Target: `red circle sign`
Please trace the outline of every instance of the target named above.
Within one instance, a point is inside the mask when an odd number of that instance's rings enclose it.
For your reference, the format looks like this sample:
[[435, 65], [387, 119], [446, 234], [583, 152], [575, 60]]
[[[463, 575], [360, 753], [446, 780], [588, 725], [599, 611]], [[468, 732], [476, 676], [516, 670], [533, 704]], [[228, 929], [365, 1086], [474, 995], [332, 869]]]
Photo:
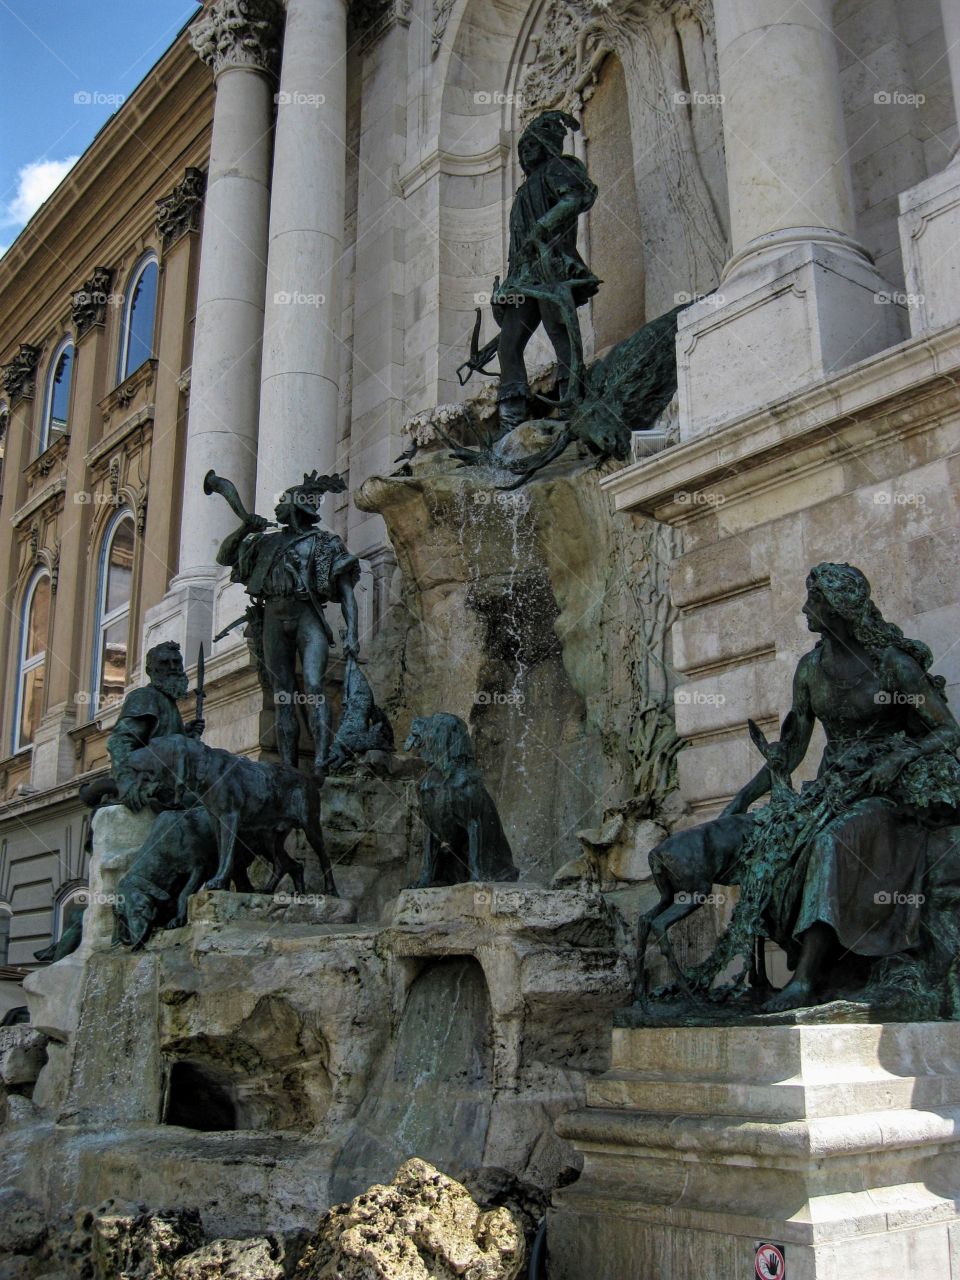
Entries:
[[778, 1247], [772, 1244], [761, 1244], [757, 1249], [755, 1263], [756, 1275], [763, 1280], [782, 1280], [785, 1275], [785, 1262], [784, 1255]]

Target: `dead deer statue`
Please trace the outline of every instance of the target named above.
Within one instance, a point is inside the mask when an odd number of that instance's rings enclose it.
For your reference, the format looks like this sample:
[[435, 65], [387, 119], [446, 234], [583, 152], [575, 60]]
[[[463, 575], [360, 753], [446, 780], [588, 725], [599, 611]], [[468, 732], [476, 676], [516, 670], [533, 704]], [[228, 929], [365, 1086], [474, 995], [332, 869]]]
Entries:
[[[636, 995], [639, 1000], [646, 995], [646, 967], [644, 962], [650, 933], [654, 935], [678, 982], [689, 993], [687, 982], [667, 936], [670, 928], [692, 914], [709, 900], [714, 884], [733, 885], [738, 883], [738, 863], [744, 842], [754, 823], [752, 815], [731, 813], [669, 836], [651, 851], [649, 860], [652, 876], [661, 896], [655, 907], [640, 918], [638, 934], [638, 969]], [[780, 742], [770, 743], [753, 720], [747, 721], [751, 739], [766, 761], [770, 777], [771, 805], [794, 804], [797, 795], [790, 783], [789, 745], [794, 729], [794, 715], [791, 711], [782, 723]], [[760, 938], [751, 976], [753, 985], [764, 985], [766, 981], [762, 954], [763, 942]]]

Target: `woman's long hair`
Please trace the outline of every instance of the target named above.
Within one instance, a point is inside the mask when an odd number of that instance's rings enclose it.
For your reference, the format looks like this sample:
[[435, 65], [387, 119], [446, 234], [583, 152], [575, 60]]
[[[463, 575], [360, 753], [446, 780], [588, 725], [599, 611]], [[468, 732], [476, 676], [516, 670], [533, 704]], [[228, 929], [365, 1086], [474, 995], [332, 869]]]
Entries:
[[897, 625], [884, 619], [872, 598], [869, 581], [860, 570], [850, 564], [825, 562], [818, 565], [810, 571], [808, 582], [812, 582], [833, 609], [851, 625], [855, 639], [869, 653], [875, 669], [879, 668], [883, 652], [892, 645], [901, 650], [919, 665], [934, 688], [941, 692], [946, 684], [943, 675], [931, 675], [929, 669], [933, 661], [932, 651], [924, 642], [906, 637]]

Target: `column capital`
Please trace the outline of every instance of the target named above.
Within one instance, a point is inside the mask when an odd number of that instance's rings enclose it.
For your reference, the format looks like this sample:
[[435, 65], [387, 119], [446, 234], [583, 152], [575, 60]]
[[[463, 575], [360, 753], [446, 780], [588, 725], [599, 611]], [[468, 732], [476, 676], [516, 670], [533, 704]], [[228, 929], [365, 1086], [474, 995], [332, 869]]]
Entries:
[[102, 266], [94, 269], [93, 273], [72, 296], [72, 319], [78, 339], [96, 326], [104, 324], [113, 274], [111, 269]]
[[156, 203], [156, 223], [164, 251], [169, 250], [185, 233], [199, 231], [200, 216], [206, 184], [206, 174], [199, 168], [187, 167], [184, 178], [176, 185], [169, 194]]
[[32, 399], [35, 393], [35, 378], [37, 366], [42, 348], [21, 342], [17, 353], [12, 361], [1, 367], [3, 388], [9, 397], [11, 408], [15, 401], [22, 399]]
[[229, 68], [246, 68], [274, 76], [278, 68], [283, 24], [283, 6], [276, 0], [215, 0], [190, 28], [190, 42], [199, 58], [212, 67], [215, 77]]

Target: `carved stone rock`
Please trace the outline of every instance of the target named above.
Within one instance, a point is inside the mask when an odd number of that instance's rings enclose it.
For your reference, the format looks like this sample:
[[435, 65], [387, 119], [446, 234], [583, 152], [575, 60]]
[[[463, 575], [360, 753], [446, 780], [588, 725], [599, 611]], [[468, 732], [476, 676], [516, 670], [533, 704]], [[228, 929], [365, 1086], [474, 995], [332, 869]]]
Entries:
[[212, 67], [215, 76], [228, 67], [243, 67], [275, 75], [279, 62], [283, 14], [282, 7], [274, 0], [216, 0], [191, 27], [190, 42], [200, 59]]
[[264, 1238], [251, 1238], [242, 1240], [222, 1239], [214, 1241], [178, 1260], [174, 1265], [172, 1273], [174, 1280], [283, 1280], [285, 1272], [282, 1260], [282, 1249], [278, 1243]]
[[168, 195], [157, 202], [156, 222], [164, 251], [169, 250], [185, 233], [199, 231], [201, 212], [206, 185], [206, 175], [200, 168], [188, 167], [183, 178]]
[[108, 267], [97, 267], [92, 274], [72, 296], [72, 317], [78, 339], [93, 327], [104, 323], [113, 273]]
[[2, 367], [3, 389], [10, 398], [11, 403], [21, 399], [33, 399], [36, 387], [36, 369], [42, 348], [21, 342], [18, 351], [12, 361]]

